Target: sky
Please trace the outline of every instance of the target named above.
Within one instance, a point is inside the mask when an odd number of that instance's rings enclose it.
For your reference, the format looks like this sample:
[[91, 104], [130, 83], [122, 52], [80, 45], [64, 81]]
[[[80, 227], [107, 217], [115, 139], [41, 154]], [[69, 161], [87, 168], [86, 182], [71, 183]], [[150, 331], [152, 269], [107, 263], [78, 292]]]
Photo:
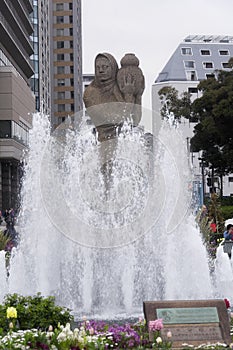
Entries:
[[97, 54], [103, 52], [111, 53], [115, 57], [120, 67], [120, 60], [127, 53], [133, 53], [140, 59], [140, 67], [144, 73], [146, 87], [143, 95], [142, 106], [151, 109], [151, 91], [152, 85], [172, 54], [185, 37], [189, 35], [228, 35], [233, 36], [233, 0], [143, 0], [82, 0], [83, 68], [83, 73], [94, 73], [94, 60]]

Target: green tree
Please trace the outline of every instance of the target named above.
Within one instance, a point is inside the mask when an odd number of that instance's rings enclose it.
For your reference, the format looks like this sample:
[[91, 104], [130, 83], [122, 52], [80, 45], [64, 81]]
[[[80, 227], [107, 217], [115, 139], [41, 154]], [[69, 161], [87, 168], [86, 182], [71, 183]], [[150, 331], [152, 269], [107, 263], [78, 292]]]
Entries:
[[168, 86], [166, 86], [161, 89], [160, 89], [158, 93], [160, 98], [162, 107], [161, 108], [160, 112], [163, 119], [167, 119], [172, 115], [176, 121], [180, 121], [182, 117], [188, 118], [188, 119], [192, 118], [191, 99], [191, 94], [187, 92], [183, 92], [179, 98], [178, 92], [174, 87]]
[[191, 149], [194, 151], [204, 150], [202, 156], [211, 166], [214, 170], [216, 175], [220, 176], [221, 182], [223, 176], [232, 172], [233, 170], [233, 137], [232, 133], [233, 127], [233, 70], [230, 71], [218, 71], [218, 79], [208, 79], [201, 82], [198, 86], [203, 95], [192, 103], [192, 108], [193, 114], [197, 117], [198, 121], [197, 125], [194, 128], [194, 136], [191, 140]]
[[[203, 151], [202, 157], [205, 162], [209, 164], [213, 171], [212, 173], [218, 175], [221, 180], [224, 175], [233, 172], [233, 70], [226, 71], [220, 71], [216, 72], [217, 76], [200, 82], [197, 89], [202, 92], [202, 97], [195, 99], [192, 103], [190, 93], [183, 93], [179, 98], [177, 89], [170, 87], [165, 87], [160, 90], [159, 94], [162, 104], [161, 113], [162, 117], [168, 116], [172, 113], [176, 121], [180, 121], [182, 117], [189, 119], [192, 122], [196, 122], [194, 129], [194, 135], [191, 141], [191, 150], [194, 152]], [[229, 60], [229, 68], [233, 68], [233, 58]]]

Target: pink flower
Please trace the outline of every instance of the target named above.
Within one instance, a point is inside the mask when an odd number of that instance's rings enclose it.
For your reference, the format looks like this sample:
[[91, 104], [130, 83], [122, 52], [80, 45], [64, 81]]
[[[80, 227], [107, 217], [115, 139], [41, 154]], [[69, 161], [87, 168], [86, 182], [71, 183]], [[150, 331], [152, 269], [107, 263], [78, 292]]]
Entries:
[[226, 298], [225, 297], [224, 301], [227, 309], [230, 308], [230, 303], [228, 299]]
[[94, 335], [95, 331], [93, 327], [90, 327], [89, 332], [90, 335]]
[[163, 327], [163, 320], [161, 319], [156, 319], [158, 320], [150, 321], [149, 322], [149, 330], [152, 331], [160, 331]]
[[171, 338], [172, 337], [172, 333], [173, 332], [169, 331], [167, 333], [167, 338]]

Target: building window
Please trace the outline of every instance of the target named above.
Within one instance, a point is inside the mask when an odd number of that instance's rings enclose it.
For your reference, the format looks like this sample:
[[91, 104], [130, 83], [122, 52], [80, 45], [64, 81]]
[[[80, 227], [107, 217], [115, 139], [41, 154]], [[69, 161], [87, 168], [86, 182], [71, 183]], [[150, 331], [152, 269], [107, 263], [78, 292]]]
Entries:
[[69, 10], [72, 10], [73, 8], [73, 3], [69, 3]]
[[69, 23], [73, 23], [73, 16], [69, 16]]
[[64, 10], [64, 6], [63, 3], [57, 3], [56, 6], [56, 11], [63, 11]]
[[58, 124], [60, 124], [66, 121], [64, 120], [67, 118], [63, 117], [59, 117], [58, 120]]
[[228, 182], [232, 182], [233, 184], [233, 177], [228, 177]]
[[70, 36], [73, 36], [73, 28], [69, 28], [69, 32]]
[[70, 48], [73, 48], [73, 41], [70, 41]]
[[63, 28], [61, 29], [57, 29], [56, 32], [57, 36], [64, 36], [64, 29]]
[[63, 90], [62, 92], [58, 92], [57, 94], [57, 98], [60, 100], [64, 100], [65, 98], [65, 93]]
[[195, 81], [198, 80], [197, 77], [196, 71], [186, 71], [186, 74], [187, 80]]
[[223, 68], [231, 68], [231, 67], [228, 62], [223, 62], [222, 65]]
[[213, 73], [209, 74], [206, 74], [206, 78], [208, 79], [212, 79], [215, 78], [215, 74]]
[[64, 17], [62, 16], [57, 16], [56, 21], [57, 25], [58, 24], [64, 23]]
[[57, 49], [65, 48], [64, 47], [64, 41], [57, 41]]
[[65, 74], [65, 67], [63, 66], [58, 66], [57, 69], [57, 74]]
[[60, 86], [65, 86], [65, 79], [57, 79], [57, 85]]
[[12, 138], [23, 144], [28, 144], [28, 133], [29, 129], [28, 128], [24, 123], [20, 122], [19, 123], [19, 124], [14, 121], [6, 120], [2, 121], [0, 121], [0, 138]]
[[195, 64], [194, 61], [184, 61], [184, 64], [185, 68], [194, 68]]
[[12, 122], [12, 138], [16, 139], [16, 140], [25, 144], [28, 144], [28, 133], [29, 129], [28, 128], [24, 123], [20, 122], [19, 123], [19, 124], [13, 121]]
[[65, 104], [58, 104], [58, 112], [64, 112], [65, 110]]
[[71, 53], [70, 56], [70, 61], [73, 61], [73, 53]]
[[192, 49], [190, 48], [181, 48], [181, 51], [182, 55], [192, 55]]
[[210, 50], [203, 50], [205, 49], [201, 50], [201, 55], [211, 55]]
[[70, 98], [73, 99], [74, 99], [74, 91], [70, 91]]
[[64, 54], [57, 54], [57, 61], [64, 61]]
[[70, 80], [70, 85], [73, 86], [74, 84], [74, 79], [72, 77]]
[[188, 90], [189, 93], [198, 93], [198, 89], [195, 87], [189, 87]]
[[0, 121], [0, 138], [11, 138], [12, 134], [11, 129], [11, 121]]
[[38, 60], [31, 60], [35, 73], [36, 72], [40, 71], [39, 70], [39, 64]]
[[207, 69], [212, 68], [214, 67], [213, 62], [203, 62], [203, 67]]
[[228, 55], [229, 55], [229, 50], [219, 50], [219, 55], [225, 55], [223, 56]]
[[72, 102], [71, 107], [71, 111], [74, 111], [74, 104]]

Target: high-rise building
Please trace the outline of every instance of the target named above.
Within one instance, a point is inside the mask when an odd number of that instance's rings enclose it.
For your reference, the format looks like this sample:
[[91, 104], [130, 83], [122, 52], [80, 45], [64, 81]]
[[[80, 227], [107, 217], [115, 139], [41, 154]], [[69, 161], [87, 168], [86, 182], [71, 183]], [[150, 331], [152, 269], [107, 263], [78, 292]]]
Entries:
[[31, 78], [31, 88], [35, 95], [35, 100], [36, 110], [44, 113], [50, 115], [51, 111], [50, 80], [50, 24], [49, 17], [51, 2], [47, 0], [33, 0], [33, 12], [31, 17], [33, 25], [34, 30], [31, 36], [34, 52], [31, 58], [33, 64], [34, 70], [34, 74]]
[[12, 1], [0, 0], [0, 209], [4, 210], [10, 207], [17, 207], [20, 176], [20, 160], [22, 156], [22, 152], [28, 140], [28, 132], [31, 125], [31, 113], [35, 111], [34, 97], [29, 84], [29, 80], [33, 73], [33, 67], [29, 58], [33, 53], [33, 48], [30, 39], [33, 29], [29, 15], [33, 12], [32, 2], [29, 0], [16, 0]]
[[81, 111], [83, 107], [82, 98], [82, 55], [81, 32], [81, 0], [66, 0], [62, 1], [56, 0], [52, 0], [52, 5], [50, 17], [51, 21], [51, 80], [52, 84], [51, 93], [52, 102], [51, 119], [53, 127], [55, 127], [64, 121], [67, 116], [72, 116], [77, 112]]
[[[156, 133], [157, 124], [160, 114], [161, 102], [158, 93], [160, 89], [166, 86], [174, 87], [180, 94], [184, 92], [190, 92], [193, 100], [201, 95], [197, 88], [200, 81], [211, 77], [216, 76], [218, 70], [229, 70], [228, 61], [233, 55], [233, 36], [195, 35], [190, 35], [184, 39], [172, 55], [156, 79], [152, 87], [152, 110], [155, 111], [153, 121], [153, 133]], [[194, 124], [183, 118], [180, 126], [187, 141], [187, 146], [189, 145], [189, 141], [193, 134]], [[197, 176], [203, 176], [203, 166], [200, 160], [202, 154], [191, 154], [191, 158], [193, 165], [194, 174]], [[233, 175], [224, 177], [223, 190], [224, 196], [233, 195]], [[209, 190], [205, 180], [203, 184], [206, 194]], [[218, 180], [216, 177], [216, 188]]]

